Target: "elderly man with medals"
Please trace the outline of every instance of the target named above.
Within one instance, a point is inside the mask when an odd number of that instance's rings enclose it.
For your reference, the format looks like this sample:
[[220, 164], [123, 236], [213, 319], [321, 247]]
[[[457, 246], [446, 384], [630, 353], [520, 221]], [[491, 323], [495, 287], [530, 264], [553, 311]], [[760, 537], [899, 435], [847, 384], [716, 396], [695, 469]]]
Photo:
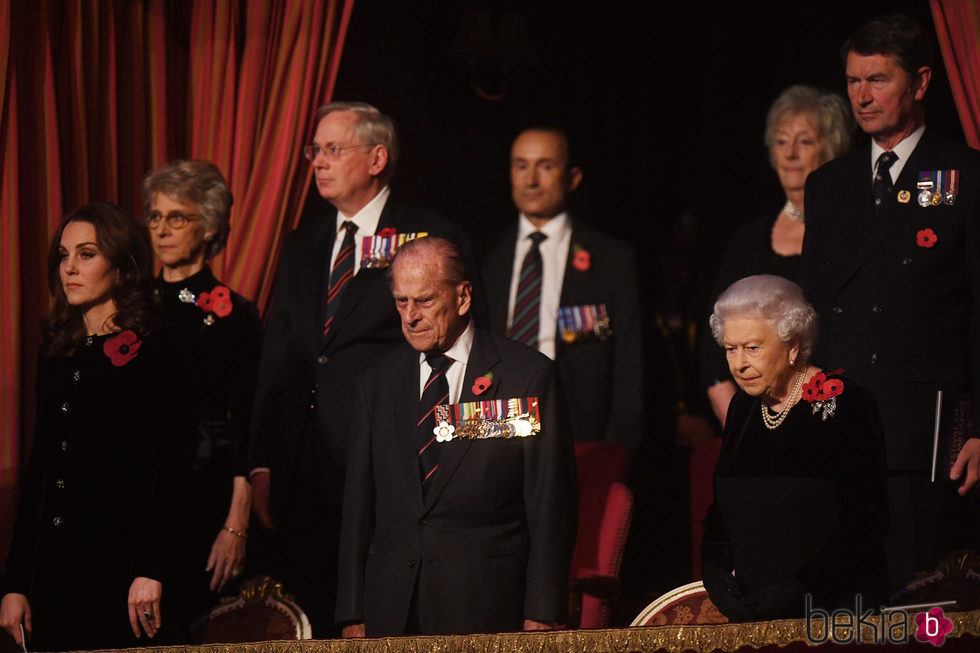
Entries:
[[551, 628], [561, 622], [576, 524], [575, 473], [571, 438], [562, 423], [554, 364], [541, 353], [477, 327], [470, 318], [471, 287], [463, 257], [450, 241], [426, 236], [401, 245], [391, 267], [392, 292], [406, 343], [364, 375], [358, 384], [342, 523], [336, 619], [346, 637], [492, 632]]

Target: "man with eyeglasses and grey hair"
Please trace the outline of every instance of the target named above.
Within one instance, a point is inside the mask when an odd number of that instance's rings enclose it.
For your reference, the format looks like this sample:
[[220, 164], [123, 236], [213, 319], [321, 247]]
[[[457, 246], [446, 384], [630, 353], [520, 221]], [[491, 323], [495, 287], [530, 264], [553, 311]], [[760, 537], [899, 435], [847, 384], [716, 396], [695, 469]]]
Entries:
[[311, 194], [298, 228], [287, 237], [282, 250], [261, 353], [259, 379], [254, 403], [250, 460], [254, 512], [261, 525], [271, 531], [268, 568], [305, 609], [317, 638], [334, 636], [333, 615], [336, 581], [337, 546], [355, 383], [359, 375], [402, 341], [399, 317], [391, 300], [385, 272], [400, 243], [430, 234], [456, 242], [472, 260], [469, 239], [458, 225], [432, 211], [405, 206], [392, 200], [390, 185], [400, 153], [393, 120], [366, 102], [332, 102], [317, 110], [313, 139], [302, 151], [311, 162], [318, 196]]

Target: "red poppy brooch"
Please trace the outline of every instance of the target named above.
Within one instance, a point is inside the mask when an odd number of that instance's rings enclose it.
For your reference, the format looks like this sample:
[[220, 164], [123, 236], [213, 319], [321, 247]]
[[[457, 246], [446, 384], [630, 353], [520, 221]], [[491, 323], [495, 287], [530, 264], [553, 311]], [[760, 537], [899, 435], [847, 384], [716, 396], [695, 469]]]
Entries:
[[221, 317], [225, 317], [231, 313], [232, 309], [232, 303], [229, 289], [221, 285], [217, 285], [209, 292], [202, 292], [198, 298], [196, 303], [199, 308], [208, 314], [204, 320], [205, 324], [210, 325], [214, 323], [214, 315]]
[[934, 231], [930, 228], [926, 228], [917, 232], [916, 242], [919, 247], [926, 248], [932, 248], [938, 240], [938, 238]]
[[492, 372], [488, 372], [486, 375], [479, 376], [475, 380], [471, 390], [475, 396], [479, 396], [489, 388], [492, 384], [493, 378], [494, 376]]
[[394, 227], [387, 227], [380, 230], [377, 235], [380, 237], [390, 237], [396, 235], [397, 231]]
[[114, 337], [105, 341], [103, 345], [103, 350], [105, 354], [110, 360], [113, 366], [120, 367], [126, 364], [136, 356], [141, 345], [141, 341], [133, 330], [127, 330], [120, 333]]
[[577, 244], [573, 244], [573, 251], [572, 266], [579, 271], [587, 271], [591, 266], [591, 256], [589, 251]]
[[[818, 371], [802, 389], [802, 398], [811, 403], [813, 415], [822, 411], [822, 422], [834, 416], [837, 408], [836, 397], [843, 393], [844, 383], [839, 379], [828, 379], [826, 374]], [[843, 370], [839, 370], [829, 373], [833, 375], [840, 374]]]

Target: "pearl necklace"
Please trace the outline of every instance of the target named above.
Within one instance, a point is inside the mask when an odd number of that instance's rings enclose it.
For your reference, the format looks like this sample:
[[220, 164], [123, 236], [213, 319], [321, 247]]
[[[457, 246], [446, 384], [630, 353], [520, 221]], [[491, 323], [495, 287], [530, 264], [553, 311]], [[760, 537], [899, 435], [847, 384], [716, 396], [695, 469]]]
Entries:
[[801, 208], [797, 208], [791, 201], [787, 201], [782, 211], [792, 220], [796, 222], [803, 223], [804, 219]]
[[775, 417], [771, 416], [769, 411], [764, 401], [760, 401], [763, 423], [770, 430], [774, 430], [780, 426], [800, 397], [803, 381], [806, 375], [806, 366], [797, 373], [794, 385], [787, 399], [783, 408]]

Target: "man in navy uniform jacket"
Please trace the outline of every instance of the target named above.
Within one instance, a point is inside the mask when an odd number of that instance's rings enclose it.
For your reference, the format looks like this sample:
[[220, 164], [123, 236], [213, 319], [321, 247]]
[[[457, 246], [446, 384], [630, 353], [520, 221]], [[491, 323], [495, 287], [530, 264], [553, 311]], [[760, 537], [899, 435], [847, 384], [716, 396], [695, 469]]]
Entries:
[[[886, 431], [891, 523], [886, 545], [893, 591], [908, 582], [917, 570], [934, 568], [936, 558], [957, 547], [976, 546], [976, 517], [969, 517], [972, 497], [964, 497], [977, 481], [980, 461], [980, 421], [975, 415], [969, 433], [969, 408], [980, 406], [980, 153], [943, 140], [925, 125], [923, 102], [931, 79], [931, 46], [921, 27], [902, 15], [871, 21], [842, 46], [848, 94], [857, 123], [871, 138], [869, 145], [826, 164], [808, 177], [806, 192], [807, 225], [801, 265], [801, 286], [821, 316], [821, 338], [814, 356], [824, 367], [840, 368], [875, 395]], [[960, 437], [946, 438], [958, 425]], [[941, 437], [934, 448], [938, 421]]]

